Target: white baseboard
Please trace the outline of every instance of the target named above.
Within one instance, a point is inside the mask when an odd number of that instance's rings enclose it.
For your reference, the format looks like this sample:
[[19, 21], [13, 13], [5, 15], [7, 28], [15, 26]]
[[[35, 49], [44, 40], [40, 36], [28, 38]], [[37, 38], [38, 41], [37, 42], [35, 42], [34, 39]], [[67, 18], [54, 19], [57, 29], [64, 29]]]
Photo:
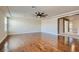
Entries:
[[58, 35], [59, 34], [47, 32], [40, 32], [43, 33], [54, 35]]
[[15, 35], [22, 34], [33, 33], [42, 33], [40, 32], [25, 32], [21, 33], [10, 33], [7, 35]]
[[7, 36], [7, 33], [0, 41], [1, 44], [3, 41]]

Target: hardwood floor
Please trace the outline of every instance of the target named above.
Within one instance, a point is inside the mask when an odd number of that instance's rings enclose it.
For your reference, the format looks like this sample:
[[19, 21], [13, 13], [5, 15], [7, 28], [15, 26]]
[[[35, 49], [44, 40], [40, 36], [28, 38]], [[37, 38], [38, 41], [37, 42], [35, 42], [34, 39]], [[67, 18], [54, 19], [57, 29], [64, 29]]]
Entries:
[[58, 36], [52, 35], [45, 33], [27, 33], [29, 34], [25, 34], [13, 35], [9, 36], [5, 39], [7, 39], [5, 43], [4, 44], [3, 48], [2, 49], [3, 51], [14, 52], [78, 52], [79, 50], [79, 40], [78, 39], [70, 38], [72, 37]]

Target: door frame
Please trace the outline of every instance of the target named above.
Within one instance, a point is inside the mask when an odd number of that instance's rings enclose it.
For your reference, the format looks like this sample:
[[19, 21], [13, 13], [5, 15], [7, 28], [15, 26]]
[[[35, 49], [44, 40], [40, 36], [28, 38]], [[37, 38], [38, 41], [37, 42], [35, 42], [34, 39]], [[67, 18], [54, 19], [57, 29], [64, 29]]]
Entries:
[[60, 18], [58, 18], [58, 35], [59, 33], [60, 29], [59, 31], [60, 27], [60, 20], [63, 19], [63, 34], [65, 31], [65, 21], [68, 21], [68, 33], [70, 30], [69, 26], [70, 22], [69, 19], [68, 19], [64, 17]]

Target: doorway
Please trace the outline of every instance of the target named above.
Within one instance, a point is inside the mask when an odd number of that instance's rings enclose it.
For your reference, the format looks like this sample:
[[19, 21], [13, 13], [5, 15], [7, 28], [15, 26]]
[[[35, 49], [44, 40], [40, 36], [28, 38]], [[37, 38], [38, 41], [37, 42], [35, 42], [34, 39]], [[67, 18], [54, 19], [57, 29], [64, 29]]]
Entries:
[[70, 30], [70, 23], [69, 19], [68, 19], [64, 17], [60, 18], [58, 20], [58, 34], [65, 34], [69, 32]]
[[69, 31], [70, 33], [70, 23], [69, 19], [68, 19], [64, 17], [63, 18], [59, 18], [58, 21], [58, 34], [63, 36], [64, 34], [64, 43], [67, 44], [69, 43], [69, 37], [66, 37], [66, 34], [67, 36]]

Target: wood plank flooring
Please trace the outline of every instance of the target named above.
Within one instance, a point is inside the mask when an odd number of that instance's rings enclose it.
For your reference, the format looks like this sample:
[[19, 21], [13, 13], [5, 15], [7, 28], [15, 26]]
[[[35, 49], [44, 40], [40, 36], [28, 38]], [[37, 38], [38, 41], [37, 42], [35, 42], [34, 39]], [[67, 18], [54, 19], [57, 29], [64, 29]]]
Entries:
[[78, 52], [79, 50], [79, 39], [75, 39], [70, 37], [61, 36], [57, 36], [45, 33], [26, 33], [28, 34], [23, 34], [13, 35], [7, 36], [9, 37], [5, 39], [7, 39], [3, 46], [2, 50], [4, 51], [2, 52]]

